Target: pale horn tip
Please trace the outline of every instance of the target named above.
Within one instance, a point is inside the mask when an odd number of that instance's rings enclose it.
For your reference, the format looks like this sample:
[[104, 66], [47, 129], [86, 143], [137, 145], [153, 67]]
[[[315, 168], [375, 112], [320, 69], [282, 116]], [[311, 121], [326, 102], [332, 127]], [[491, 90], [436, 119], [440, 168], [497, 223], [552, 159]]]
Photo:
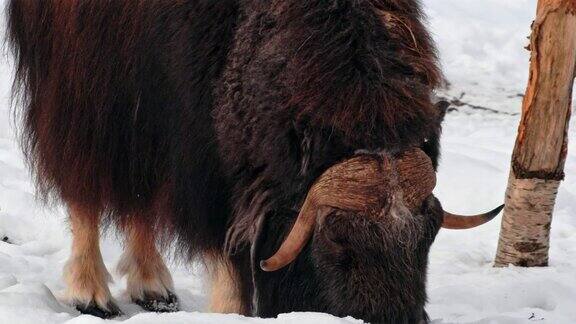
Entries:
[[272, 263], [274, 263], [269, 261], [271, 260], [261, 260], [260, 263], [260, 267], [263, 271], [268, 272], [273, 272], [279, 269], [278, 268], [278, 267], [273, 266]]

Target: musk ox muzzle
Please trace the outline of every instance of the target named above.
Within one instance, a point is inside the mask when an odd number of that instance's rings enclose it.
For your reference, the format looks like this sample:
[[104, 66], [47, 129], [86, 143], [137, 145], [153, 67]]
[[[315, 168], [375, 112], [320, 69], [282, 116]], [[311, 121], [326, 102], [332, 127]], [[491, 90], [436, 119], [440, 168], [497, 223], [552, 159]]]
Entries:
[[[279, 270], [294, 261], [310, 239], [317, 227], [322, 227], [326, 217], [335, 211], [358, 214], [376, 220], [380, 219], [385, 220], [386, 216], [400, 217], [407, 212], [416, 214], [436, 186], [436, 174], [431, 160], [421, 149], [413, 148], [397, 154], [362, 154], [332, 166], [320, 176], [310, 189], [292, 229], [278, 251], [271, 257], [260, 264], [262, 269], [269, 272]], [[471, 216], [457, 215], [444, 211], [443, 216], [442, 227], [450, 229], [464, 229], [473, 228], [488, 222], [497, 216], [504, 206], [502, 205], [487, 213]]]

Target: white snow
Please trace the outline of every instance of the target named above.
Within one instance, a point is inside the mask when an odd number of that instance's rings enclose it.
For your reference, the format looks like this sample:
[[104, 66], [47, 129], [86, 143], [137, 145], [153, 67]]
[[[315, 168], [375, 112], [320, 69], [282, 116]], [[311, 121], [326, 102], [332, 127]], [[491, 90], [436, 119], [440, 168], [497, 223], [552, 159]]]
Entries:
[[[436, 193], [448, 210], [465, 213], [473, 213], [494, 207], [503, 201], [509, 166], [519, 116], [508, 115], [519, 112], [526, 82], [529, 54], [524, 48], [535, 11], [535, 0], [424, 0], [434, 34], [439, 46], [444, 71], [451, 84], [451, 88], [440, 93], [446, 97], [462, 97], [463, 101], [510, 114], [495, 114], [464, 107], [446, 117], [443, 140], [443, 156]], [[477, 229], [465, 231], [440, 231], [431, 253], [428, 291], [430, 299], [427, 309], [434, 323], [576, 323], [576, 197], [576, 145], [571, 143], [566, 168], [567, 178], [560, 188], [553, 226], [550, 267], [534, 269], [513, 268], [496, 269], [492, 266], [498, 238], [499, 220]], [[72, 323], [76, 324], [103, 323], [100, 319], [80, 314], [59, 299], [63, 286], [61, 271], [69, 253], [70, 237], [65, 215], [60, 207], [47, 209], [35, 203], [33, 186], [14, 137], [13, 121], [9, 112], [9, 94], [11, 71], [6, 56], [0, 62], [0, 239], [7, 235], [13, 244], [0, 242], [0, 323]], [[297, 313], [282, 315], [276, 320], [251, 319], [239, 316], [201, 313], [207, 309], [202, 266], [171, 265], [183, 311], [173, 314], [146, 313], [128, 301], [123, 292], [124, 282], [116, 276], [111, 290], [126, 315], [113, 321], [134, 323], [361, 323], [351, 318], [339, 319], [325, 314]], [[115, 237], [106, 237], [102, 246], [106, 266], [112, 271], [122, 250]], [[0, 33], [6, 27], [0, 20]], [[575, 135], [572, 121], [571, 139]], [[1, 8], [7, 0], [0, 0]]]

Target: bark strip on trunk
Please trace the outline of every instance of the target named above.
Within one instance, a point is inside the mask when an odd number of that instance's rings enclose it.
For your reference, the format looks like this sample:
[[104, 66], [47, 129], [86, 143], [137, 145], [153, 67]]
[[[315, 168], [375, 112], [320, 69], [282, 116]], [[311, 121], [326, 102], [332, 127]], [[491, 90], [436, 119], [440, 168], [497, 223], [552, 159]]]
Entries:
[[512, 159], [512, 167], [506, 195], [506, 202], [495, 265], [504, 266], [511, 264], [519, 266], [546, 266], [548, 262], [548, 255], [552, 215], [560, 182], [564, 176], [564, 167], [567, 151], [567, 133], [571, 110], [573, 84], [576, 73], [576, 0], [539, 0], [537, 18], [533, 25], [530, 49], [532, 50], [529, 82], [523, 104], [522, 115]]

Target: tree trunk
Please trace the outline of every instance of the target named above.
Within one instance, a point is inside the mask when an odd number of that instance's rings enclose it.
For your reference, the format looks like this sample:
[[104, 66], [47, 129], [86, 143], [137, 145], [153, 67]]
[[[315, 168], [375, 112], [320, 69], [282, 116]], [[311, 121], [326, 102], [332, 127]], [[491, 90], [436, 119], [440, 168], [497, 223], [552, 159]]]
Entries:
[[518, 266], [547, 266], [552, 215], [560, 182], [564, 176], [564, 167], [567, 151], [567, 133], [571, 110], [573, 84], [576, 73], [576, 0], [540, 0], [538, 4], [537, 17], [533, 25], [531, 40], [531, 59], [529, 83], [523, 103], [522, 115], [512, 159], [511, 171], [506, 196], [506, 202], [495, 265], [499, 267], [511, 264]]

